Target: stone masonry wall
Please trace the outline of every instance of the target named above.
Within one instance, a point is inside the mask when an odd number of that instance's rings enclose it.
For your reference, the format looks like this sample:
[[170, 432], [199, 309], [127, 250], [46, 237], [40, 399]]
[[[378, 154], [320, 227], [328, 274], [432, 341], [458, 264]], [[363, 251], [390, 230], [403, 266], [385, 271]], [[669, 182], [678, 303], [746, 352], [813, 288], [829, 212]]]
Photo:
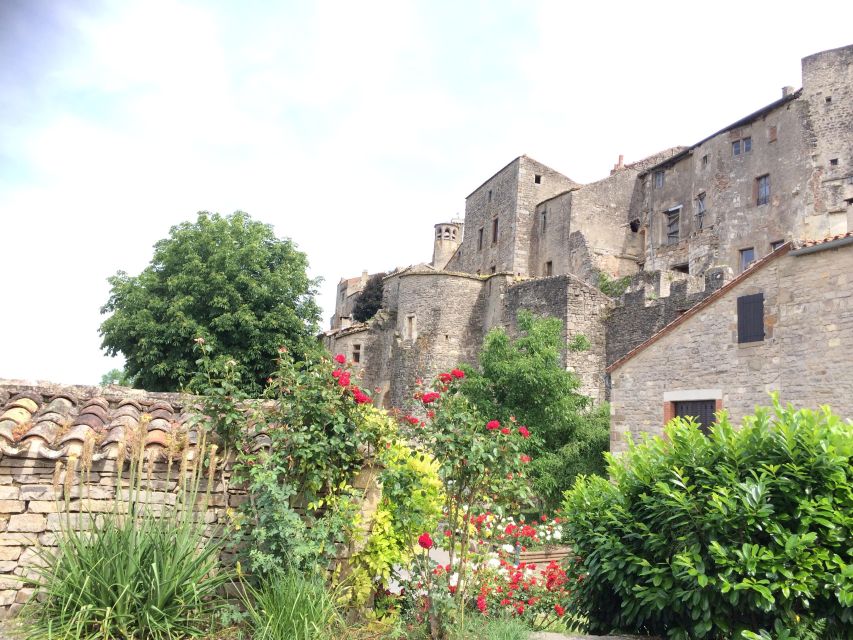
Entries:
[[[778, 391], [783, 402], [813, 409], [827, 403], [841, 418], [853, 418], [853, 364], [847, 346], [853, 343], [853, 246], [847, 246], [799, 256], [789, 254], [773, 259], [737, 283], [695, 314], [612, 371], [611, 426], [611, 452], [625, 451], [627, 438], [637, 439], [641, 433], [660, 434], [664, 423], [663, 402], [665, 392], [704, 390], [718, 393], [735, 424], [758, 405], [769, 405], [768, 391]], [[762, 292], [764, 294], [765, 340], [740, 345], [737, 340], [737, 297]]]

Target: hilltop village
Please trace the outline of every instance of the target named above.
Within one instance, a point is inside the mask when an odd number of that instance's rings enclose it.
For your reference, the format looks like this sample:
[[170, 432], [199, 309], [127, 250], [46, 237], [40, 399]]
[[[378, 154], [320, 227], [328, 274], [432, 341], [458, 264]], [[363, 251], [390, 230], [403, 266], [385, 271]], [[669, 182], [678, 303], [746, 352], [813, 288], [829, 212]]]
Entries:
[[807, 407], [828, 402], [839, 415], [853, 417], [853, 367], [841, 346], [853, 343], [853, 45], [810, 55], [802, 60], [802, 88], [783, 87], [779, 99], [687, 147], [675, 147], [626, 165], [621, 156], [607, 178], [584, 185], [525, 155], [511, 161], [466, 196], [465, 219], [435, 224], [432, 262], [399, 268], [384, 277], [382, 308], [366, 323], [353, 322], [351, 311], [370, 274], [340, 280], [331, 328], [322, 337], [331, 351], [345, 353], [360, 371], [366, 387], [379, 389], [374, 400], [384, 407], [407, 405], [418, 377], [427, 378], [458, 363], [474, 363], [486, 332], [499, 326], [514, 334], [518, 311], [526, 309], [563, 320], [567, 345], [581, 333], [591, 345], [585, 352], [564, 351], [564, 365], [581, 377], [582, 391], [596, 402], [612, 402], [611, 450], [622, 450], [626, 433], [658, 432], [673, 415], [693, 415], [707, 425], [715, 409], [728, 408], [735, 418], [768, 401], [767, 392], [779, 391], [784, 399]]

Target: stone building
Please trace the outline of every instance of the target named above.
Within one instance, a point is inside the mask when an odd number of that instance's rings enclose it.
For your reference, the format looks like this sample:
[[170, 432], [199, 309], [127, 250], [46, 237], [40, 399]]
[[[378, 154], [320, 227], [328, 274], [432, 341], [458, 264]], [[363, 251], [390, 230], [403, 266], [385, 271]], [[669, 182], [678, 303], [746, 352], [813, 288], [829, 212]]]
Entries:
[[853, 362], [846, 347], [853, 344], [853, 232], [825, 240], [781, 245], [606, 369], [611, 374], [611, 452], [625, 451], [629, 439], [636, 441], [641, 434], [660, 434], [665, 423], [675, 415], [695, 415], [706, 428], [712, 421], [714, 412], [724, 408], [736, 424], [758, 405], [768, 405], [770, 392], [779, 392], [782, 400], [803, 408], [828, 405], [842, 418], [853, 418]]
[[[802, 89], [785, 88], [781, 98], [688, 147], [672, 147], [638, 162], [624, 164], [622, 156], [606, 178], [585, 186], [527, 156], [517, 157], [467, 196], [464, 222], [436, 224], [433, 262], [399, 270], [386, 277], [382, 311], [365, 325], [353, 325], [347, 320], [357, 289], [356, 279], [341, 281], [335, 318], [324, 339], [328, 347], [356, 358], [367, 388], [377, 387], [379, 403], [401, 407], [411, 396], [415, 381], [461, 362], [474, 363], [485, 332], [498, 325], [514, 333], [517, 310], [524, 307], [564, 320], [567, 341], [582, 332], [593, 345], [587, 353], [565, 353], [564, 365], [580, 374], [584, 391], [598, 401], [608, 398], [608, 378], [604, 369], [718, 290], [753, 263], [788, 242], [818, 240], [853, 229], [853, 45], [808, 56], [802, 62]], [[607, 288], [612, 299], [598, 290], [602, 283], [616, 280], [619, 286]]]

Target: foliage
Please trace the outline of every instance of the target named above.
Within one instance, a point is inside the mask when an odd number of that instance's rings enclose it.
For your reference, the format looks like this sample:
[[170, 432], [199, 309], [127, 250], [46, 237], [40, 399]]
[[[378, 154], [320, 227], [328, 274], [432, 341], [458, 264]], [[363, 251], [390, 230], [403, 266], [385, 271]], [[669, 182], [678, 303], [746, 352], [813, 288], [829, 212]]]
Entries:
[[114, 385], [129, 387], [133, 385], [132, 377], [127, 374], [123, 369], [114, 368], [101, 376], [100, 384], [101, 386]]
[[599, 272], [598, 287], [601, 292], [610, 297], [619, 297], [624, 294], [630, 284], [631, 277], [627, 276], [613, 279], [603, 272]]
[[[422, 531], [434, 529], [438, 524], [444, 497], [438, 474], [438, 464], [429, 456], [419, 452], [400, 442], [395, 442], [380, 452], [379, 458], [383, 468], [380, 474], [382, 496], [369, 531], [365, 537], [363, 549], [351, 558], [352, 574], [348, 577], [352, 586], [349, 603], [358, 606], [363, 605], [371, 595], [382, 592], [393, 578], [401, 579], [398, 568], [408, 566], [413, 557], [413, 542]], [[384, 412], [374, 409], [367, 419], [380, 420], [391, 420]], [[389, 423], [388, 432], [395, 431], [393, 423]]]
[[853, 561], [850, 544], [853, 514], [853, 425], [839, 421], [827, 408], [819, 412], [782, 407], [775, 397], [773, 411], [761, 407], [736, 430], [723, 413], [706, 438], [694, 423], [676, 419], [667, 426], [665, 438], [650, 439], [608, 462], [611, 479], [582, 477], [565, 497], [566, 531], [581, 562], [575, 567], [577, 606], [589, 616], [592, 630], [620, 629], [665, 634], [672, 638], [805, 638], [815, 626], [826, 625], [822, 637], [834, 638], [853, 625]]
[[314, 338], [320, 313], [313, 296], [316, 283], [306, 276], [307, 259], [289, 239], [277, 239], [270, 227], [239, 211], [227, 217], [201, 212], [195, 223], [186, 222], [171, 228], [169, 237], [156, 243], [152, 262], [136, 277], [120, 271], [109, 279], [112, 292], [100, 312], [113, 314], [101, 324], [102, 347], [109, 355], [124, 354], [127, 372], [136, 384], [151, 391], [174, 391], [187, 382], [193, 373], [192, 339], [202, 336], [215, 354], [232, 358], [246, 368], [241, 385], [251, 395], [259, 394], [269, 373], [269, 367], [279, 346], [286, 345], [298, 360], [316, 348]]
[[[414, 599], [411, 608], [425, 607], [433, 638], [442, 637], [450, 627], [464, 624], [465, 604], [469, 586], [470, 555], [477, 532], [471, 520], [475, 509], [495, 504], [508, 505], [526, 504], [529, 498], [529, 489], [524, 470], [531, 458], [522, 452], [522, 444], [529, 434], [525, 428], [517, 427], [512, 420], [505, 424], [483, 417], [460, 389], [465, 373], [455, 368], [452, 372], [439, 374], [431, 389], [418, 391], [416, 395], [425, 413], [424, 420], [412, 415], [404, 417], [402, 422], [410, 428], [411, 439], [428, 451], [438, 465], [438, 475], [444, 487], [443, 531], [436, 534], [449, 557], [448, 570], [436, 574], [433, 560], [426, 554], [420, 555], [413, 573], [413, 583], [422, 585], [425, 591], [422, 595], [419, 588], [409, 588]], [[419, 539], [420, 545], [426, 552], [436, 544], [427, 530]]]
[[302, 572], [290, 571], [275, 571], [262, 579], [257, 586], [246, 584], [242, 601], [246, 612], [245, 619], [253, 640], [332, 640], [334, 630], [341, 627], [342, 621], [335, 606], [334, 597], [327, 589], [321, 576], [305, 576]]
[[[351, 372], [336, 368], [324, 357], [295, 363], [287, 350], [282, 348], [279, 354], [277, 372], [270, 377], [266, 396], [272, 401], [256, 408], [240, 448], [235, 471], [238, 478], [244, 480], [251, 499], [247, 505], [249, 520], [254, 523], [249, 533], [251, 566], [262, 574], [284, 569], [311, 569], [317, 564], [328, 566], [339, 544], [344, 544], [352, 534], [360, 499], [350, 482], [389, 436], [381, 422], [366, 419], [374, 411], [366, 394], [351, 381]], [[259, 450], [255, 445], [255, 437], [267, 438], [270, 446]]]
[[[122, 473], [117, 473], [116, 490], [127, 493], [127, 501], [114, 501], [114, 511], [98, 516], [98, 525], [85, 532], [82, 520], [94, 522], [95, 514], [85, 513], [72, 516], [69, 511], [80, 506], [68, 504], [70, 479], [66, 481], [66, 502], [58, 508], [65, 516], [55, 551], [41, 549], [37, 585], [44, 593], [43, 601], [32, 601], [28, 606], [28, 638], [49, 638], [107, 639], [114, 638], [166, 639], [207, 636], [215, 613], [221, 606], [220, 589], [231, 577], [218, 563], [221, 544], [218, 539], [205, 537], [204, 515], [217, 464], [214, 449], [207, 461], [209, 468], [206, 473], [201, 460], [193, 465], [185, 456], [181, 468], [192, 467], [188, 477], [182, 473], [175, 507], [160, 514], [147, 503], [150, 482], [143, 479], [143, 438], [136, 438], [132, 452], [128, 486], [122, 483]], [[207, 491], [198, 491], [207, 474]], [[117, 467], [122, 468], [122, 452]], [[205, 451], [203, 440], [198, 450]]]
[[578, 474], [601, 474], [604, 470], [604, 452], [609, 444], [609, 410], [607, 406], [594, 407], [590, 399], [579, 393], [580, 379], [561, 365], [561, 352], [566, 347], [562, 322], [556, 318], [537, 317], [526, 310], [518, 314], [519, 337], [512, 340], [502, 328], [493, 329], [486, 337], [480, 356], [481, 372], [467, 368], [462, 391], [479, 412], [507, 422], [514, 417], [520, 424], [528, 426], [533, 434], [525, 448], [535, 459], [530, 471], [535, 493], [542, 501], [542, 509], [549, 510], [558, 506], [562, 493]]
[[365, 322], [374, 316], [381, 307], [383, 292], [383, 278], [387, 275], [383, 272], [372, 275], [368, 280], [355, 302], [352, 314], [354, 320], [358, 322]]

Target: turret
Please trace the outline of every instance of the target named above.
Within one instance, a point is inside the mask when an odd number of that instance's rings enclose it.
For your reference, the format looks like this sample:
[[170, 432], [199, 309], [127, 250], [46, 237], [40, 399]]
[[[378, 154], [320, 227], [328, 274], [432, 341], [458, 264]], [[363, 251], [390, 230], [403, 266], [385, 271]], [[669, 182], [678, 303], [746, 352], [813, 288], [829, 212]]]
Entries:
[[461, 244], [463, 223], [455, 221], [452, 222], [435, 224], [435, 230], [434, 249], [432, 262], [432, 266], [438, 270], [443, 270]]

